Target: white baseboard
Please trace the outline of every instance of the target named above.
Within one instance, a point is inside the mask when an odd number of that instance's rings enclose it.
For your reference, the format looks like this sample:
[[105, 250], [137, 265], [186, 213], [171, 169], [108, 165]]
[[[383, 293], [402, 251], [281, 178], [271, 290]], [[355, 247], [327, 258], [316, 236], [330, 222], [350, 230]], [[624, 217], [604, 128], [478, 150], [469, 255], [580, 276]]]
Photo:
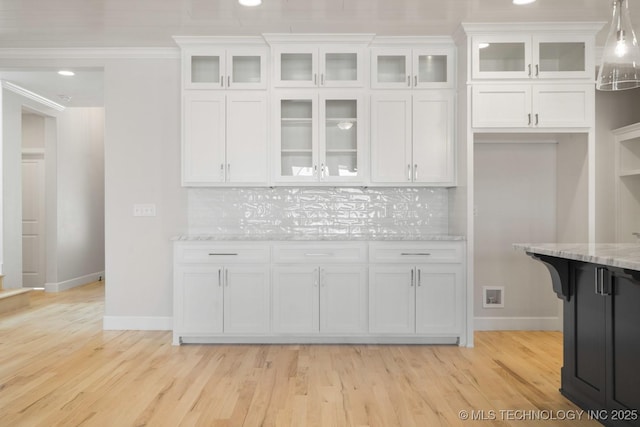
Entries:
[[562, 317], [474, 317], [474, 330], [479, 331], [506, 330], [534, 330], [557, 331], [562, 331]]
[[141, 330], [162, 331], [173, 330], [173, 317], [149, 317], [127, 316], [103, 316], [103, 330]]
[[101, 279], [101, 277], [104, 281], [105, 275], [104, 271], [101, 271], [61, 282], [53, 283], [45, 283], [45, 292], [59, 292], [63, 291], [90, 283], [95, 282]]

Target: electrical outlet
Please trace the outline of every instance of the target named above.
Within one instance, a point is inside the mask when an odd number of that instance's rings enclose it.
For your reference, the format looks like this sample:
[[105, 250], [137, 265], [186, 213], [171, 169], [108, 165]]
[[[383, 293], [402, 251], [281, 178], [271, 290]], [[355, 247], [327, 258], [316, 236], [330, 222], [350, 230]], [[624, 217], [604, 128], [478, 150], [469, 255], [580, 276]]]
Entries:
[[133, 209], [133, 216], [140, 217], [156, 217], [156, 204], [134, 204]]

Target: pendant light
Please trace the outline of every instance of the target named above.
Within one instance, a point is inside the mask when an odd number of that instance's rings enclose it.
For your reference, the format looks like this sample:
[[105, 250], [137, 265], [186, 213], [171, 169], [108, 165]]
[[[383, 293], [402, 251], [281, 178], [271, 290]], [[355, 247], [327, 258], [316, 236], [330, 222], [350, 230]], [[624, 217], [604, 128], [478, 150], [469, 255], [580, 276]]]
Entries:
[[603, 53], [597, 80], [596, 89], [606, 91], [615, 91], [640, 87], [640, 48], [629, 17], [628, 0], [613, 0], [613, 18]]

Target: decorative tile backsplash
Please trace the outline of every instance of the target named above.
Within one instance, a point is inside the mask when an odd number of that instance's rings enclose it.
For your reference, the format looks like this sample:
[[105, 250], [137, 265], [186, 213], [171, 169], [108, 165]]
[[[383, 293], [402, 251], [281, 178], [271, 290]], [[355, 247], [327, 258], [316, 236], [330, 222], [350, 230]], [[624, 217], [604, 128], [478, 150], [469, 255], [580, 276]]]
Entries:
[[448, 192], [444, 188], [300, 188], [279, 187], [275, 188], [223, 188], [189, 189], [189, 234], [224, 234], [279, 235], [283, 234], [326, 235], [423, 235], [444, 234], [448, 233]]

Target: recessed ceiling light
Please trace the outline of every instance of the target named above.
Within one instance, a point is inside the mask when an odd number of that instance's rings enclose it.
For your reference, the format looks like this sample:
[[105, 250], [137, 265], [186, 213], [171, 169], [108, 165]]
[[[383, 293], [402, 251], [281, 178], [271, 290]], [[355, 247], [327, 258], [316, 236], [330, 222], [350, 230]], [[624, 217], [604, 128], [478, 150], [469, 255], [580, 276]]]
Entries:
[[58, 74], [64, 76], [73, 76], [76, 74], [72, 71], [68, 70], [62, 70], [58, 71]]
[[518, 5], [523, 5], [532, 3], [536, 1], [537, 0], [513, 0], [513, 4]]
[[260, 5], [262, 2], [262, 0], [238, 0], [239, 4], [243, 6], [252, 7]]

